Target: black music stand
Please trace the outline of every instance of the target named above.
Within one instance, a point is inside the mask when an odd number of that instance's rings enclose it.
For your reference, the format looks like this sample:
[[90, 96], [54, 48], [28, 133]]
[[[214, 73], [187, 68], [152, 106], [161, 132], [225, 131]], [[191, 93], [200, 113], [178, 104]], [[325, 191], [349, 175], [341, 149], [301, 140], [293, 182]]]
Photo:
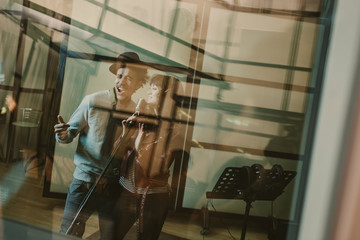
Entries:
[[[296, 171], [291, 171], [268, 169], [262, 169], [255, 171], [250, 167], [227, 167], [223, 172], [211, 192], [206, 192], [206, 197], [209, 199], [237, 199], [246, 201], [246, 206], [243, 225], [242, 228], [241, 240], [245, 240], [245, 238], [247, 223], [252, 202], [256, 200], [273, 201], [284, 192], [284, 189], [296, 175]], [[208, 229], [207, 222], [205, 219], [205, 225], [204, 229]], [[207, 230], [203, 230], [200, 234], [204, 234]]]

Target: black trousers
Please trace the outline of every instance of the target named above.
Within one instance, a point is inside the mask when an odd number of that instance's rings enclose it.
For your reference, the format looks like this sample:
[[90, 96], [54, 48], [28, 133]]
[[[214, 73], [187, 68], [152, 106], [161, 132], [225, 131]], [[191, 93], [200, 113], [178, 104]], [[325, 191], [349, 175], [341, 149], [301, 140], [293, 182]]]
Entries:
[[142, 208], [143, 194], [134, 194], [124, 189], [123, 189], [116, 204], [114, 214], [114, 230], [113, 239], [119, 240], [124, 238], [124, 237], [136, 221], [137, 235], [137, 240], [155, 240], [159, 238], [169, 207], [169, 193], [146, 194], [144, 203]]

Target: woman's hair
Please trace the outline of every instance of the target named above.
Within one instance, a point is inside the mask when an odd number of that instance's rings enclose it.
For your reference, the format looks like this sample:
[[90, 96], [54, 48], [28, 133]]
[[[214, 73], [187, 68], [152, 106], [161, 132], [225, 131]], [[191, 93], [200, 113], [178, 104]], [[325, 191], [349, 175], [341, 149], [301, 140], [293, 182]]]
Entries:
[[183, 89], [181, 84], [179, 80], [177, 78], [167, 75], [157, 74], [150, 78], [150, 85], [154, 84], [160, 87], [161, 89], [161, 94], [159, 106], [163, 117], [170, 117], [169, 115], [176, 106], [181, 106], [180, 102], [182, 98], [183, 93]]
[[151, 78], [149, 83], [158, 85], [162, 90], [162, 94], [169, 94], [171, 98], [178, 97], [176, 96], [182, 95], [183, 91], [182, 87], [179, 80], [178, 79], [171, 76], [157, 74], [152, 77]]
[[169, 88], [169, 84], [171, 77], [166, 75], [155, 74], [157, 75], [152, 76], [150, 80], [150, 85], [153, 84], [155, 84], [159, 86], [163, 91], [164, 94], [168, 89]]

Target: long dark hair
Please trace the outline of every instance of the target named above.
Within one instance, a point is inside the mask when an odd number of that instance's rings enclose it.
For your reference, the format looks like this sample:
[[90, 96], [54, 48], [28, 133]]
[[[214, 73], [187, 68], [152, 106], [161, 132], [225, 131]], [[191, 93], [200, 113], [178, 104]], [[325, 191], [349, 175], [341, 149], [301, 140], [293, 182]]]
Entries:
[[157, 85], [162, 89], [161, 93], [160, 100], [158, 108], [160, 112], [160, 116], [167, 118], [172, 117], [179, 118], [175, 112], [177, 108], [181, 107], [182, 104], [183, 88], [179, 80], [177, 78], [167, 75], [157, 74], [150, 78], [150, 85], [153, 84]]

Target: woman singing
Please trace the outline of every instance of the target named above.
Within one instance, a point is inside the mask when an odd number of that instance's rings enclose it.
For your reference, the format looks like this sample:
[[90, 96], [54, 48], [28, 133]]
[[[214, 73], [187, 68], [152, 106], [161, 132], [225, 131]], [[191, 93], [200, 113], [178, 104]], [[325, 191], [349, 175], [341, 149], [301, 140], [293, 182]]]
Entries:
[[124, 132], [131, 127], [130, 121], [135, 126], [128, 134], [123, 137], [128, 146], [120, 148], [117, 154], [127, 154], [126, 160], [122, 164], [122, 175], [119, 182], [124, 188], [116, 205], [114, 216], [114, 239], [122, 239], [136, 221], [138, 239], [158, 239], [168, 211], [170, 187], [168, 183], [169, 173], [169, 168], [176, 157], [181, 157], [184, 142], [185, 126], [180, 122], [181, 118], [180, 103], [178, 100], [182, 89], [179, 81], [175, 78], [164, 75], [156, 75], [150, 79], [150, 87], [146, 101], [139, 104], [138, 111], [124, 123]]

